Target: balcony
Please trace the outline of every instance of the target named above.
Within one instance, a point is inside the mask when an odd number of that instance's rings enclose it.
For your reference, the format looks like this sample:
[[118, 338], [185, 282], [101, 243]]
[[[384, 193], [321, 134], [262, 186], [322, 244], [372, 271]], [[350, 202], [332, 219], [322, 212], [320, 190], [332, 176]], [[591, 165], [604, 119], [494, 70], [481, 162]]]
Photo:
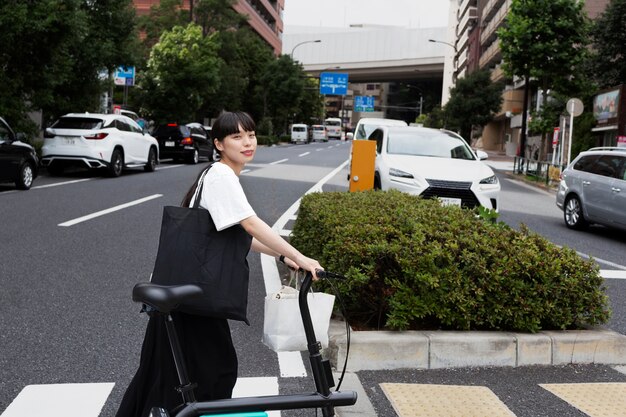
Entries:
[[505, 0], [489, 0], [485, 6], [484, 6], [481, 19], [483, 22], [492, 20], [492, 19], [494, 15], [502, 5], [503, 4]]
[[480, 43], [483, 44], [487, 43], [497, 37], [496, 31], [502, 24], [504, 20], [507, 15], [510, 8], [511, 0], [504, 0], [504, 6], [497, 10], [497, 11], [493, 17], [490, 21], [483, 20], [483, 22], [487, 22], [486, 26], [482, 30], [480, 38]]
[[502, 81], [505, 77], [503, 69], [498, 65], [492, 70], [490, 75], [491, 81], [495, 83], [495, 82]]
[[459, 36], [463, 33], [470, 27], [476, 24], [476, 22], [478, 15], [476, 7], [469, 7], [466, 13], [462, 17], [462, 18], [457, 26], [457, 36]]
[[485, 68], [494, 65], [501, 59], [501, 56], [499, 44], [499, 40], [496, 39], [481, 55], [479, 61], [479, 68]]
[[466, 10], [470, 5], [475, 6], [476, 6], [476, 0], [462, 0], [457, 12], [457, 19], [461, 17], [466, 11]]

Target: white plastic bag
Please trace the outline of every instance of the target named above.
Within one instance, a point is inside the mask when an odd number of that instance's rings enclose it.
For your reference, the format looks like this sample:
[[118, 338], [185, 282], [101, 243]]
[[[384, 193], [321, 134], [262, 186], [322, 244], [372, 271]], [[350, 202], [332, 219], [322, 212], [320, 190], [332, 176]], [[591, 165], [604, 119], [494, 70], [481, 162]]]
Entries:
[[[274, 351], [302, 351], [307, 350], [307, 343], [298, 302], [299, 291], [291, 287], [284, 286], [276, 293], [267, 295], [265, 299], [265, 309], [263, 339], [263, 343]], [[307, 299], [316, 337], [325, 349], [328, 345], [328, 332], [335, 296], [330, 294], [322, 293], [308, 293]]]

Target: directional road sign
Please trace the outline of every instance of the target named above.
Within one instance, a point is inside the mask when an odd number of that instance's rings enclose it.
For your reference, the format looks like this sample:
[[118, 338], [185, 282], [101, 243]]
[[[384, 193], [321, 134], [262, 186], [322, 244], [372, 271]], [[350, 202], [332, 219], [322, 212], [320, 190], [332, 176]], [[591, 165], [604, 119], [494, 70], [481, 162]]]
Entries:
[[374, 112], [374, 96], [354, 96], [354, 112]]
[[134, 85], [135, 75], [135, 66], [121, 66], [116, 69], [114, 76], [114, 83], [117, 85], [125, 85], [130, 86]]
[[342, 73], [322, 72], [320, 75], [320, 94], [329, 95], [346, 95], [348, 87], [348, 74]]

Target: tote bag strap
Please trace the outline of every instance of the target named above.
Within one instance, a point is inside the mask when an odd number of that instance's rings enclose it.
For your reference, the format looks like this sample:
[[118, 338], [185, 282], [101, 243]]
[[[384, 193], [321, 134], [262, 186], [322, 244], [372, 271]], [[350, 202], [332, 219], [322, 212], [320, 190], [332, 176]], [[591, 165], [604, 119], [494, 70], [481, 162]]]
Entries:
[[198, 208], [201, 200], [201, 198], [203, 187], [203, 182], [205, 177], [209, 170], [212, 166], [212, 164], [210, 164], [204, 171], [201, 176], [196, 187], [196, 189], [194, 193], [194, 202], [192, 208]]

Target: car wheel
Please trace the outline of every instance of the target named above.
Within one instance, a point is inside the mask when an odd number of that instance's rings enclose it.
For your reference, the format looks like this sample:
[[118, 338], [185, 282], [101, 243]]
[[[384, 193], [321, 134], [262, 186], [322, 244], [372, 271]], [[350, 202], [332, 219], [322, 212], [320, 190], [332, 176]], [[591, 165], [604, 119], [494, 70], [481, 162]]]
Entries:
[[577, 196], [572, 196], [567, 198], [564, 207], [564, 219], [565, 223], [568, 228], [580, 230], [585, 228], [588, 226], [588, 222], [585, 220], [584, 216], [581, 202]]
[[48, 173], [52, 176], [58, 176], [63, 174], [64, 168], [61, 164], [52, 163], [46, 167]]
[[213, 149], [212, 152], [212, 161], [216, 161], [215, 162], [220, 160], [220, 156], [219, 152], [215, 149]]
[[155, 149], [151, 147], [149, 151], [148, 160], [145, 166], [144, 165], [144, 170], [147, 172], [154, 172], [156, 168], [157, 161], [156, 160], [156, 153]]
[[187, 163], [192, 164], [197, 164], [199, 160], [199, 153], [197, 149], [194, 149], [192, 153], [189, 156], [187, 160]]
[[28, 162], [24, 162], [21, 166], [19, 170], [19, 175], [15, 182], [17, 188], [23, 190], [27, 190], [31, 188], [34, 177], [34, 170], [32, 164]]
[[119, 177], [123, 170], [123, 154], [119, 149], [115, 149], [112, 154], [111, 161], [108, 168], [108, 172], [110, 176], [115, 177]]
[[382, 190], [380, 177], [377, 173], [374, 178], [374, 187], [373, 185], [374, 190]]

